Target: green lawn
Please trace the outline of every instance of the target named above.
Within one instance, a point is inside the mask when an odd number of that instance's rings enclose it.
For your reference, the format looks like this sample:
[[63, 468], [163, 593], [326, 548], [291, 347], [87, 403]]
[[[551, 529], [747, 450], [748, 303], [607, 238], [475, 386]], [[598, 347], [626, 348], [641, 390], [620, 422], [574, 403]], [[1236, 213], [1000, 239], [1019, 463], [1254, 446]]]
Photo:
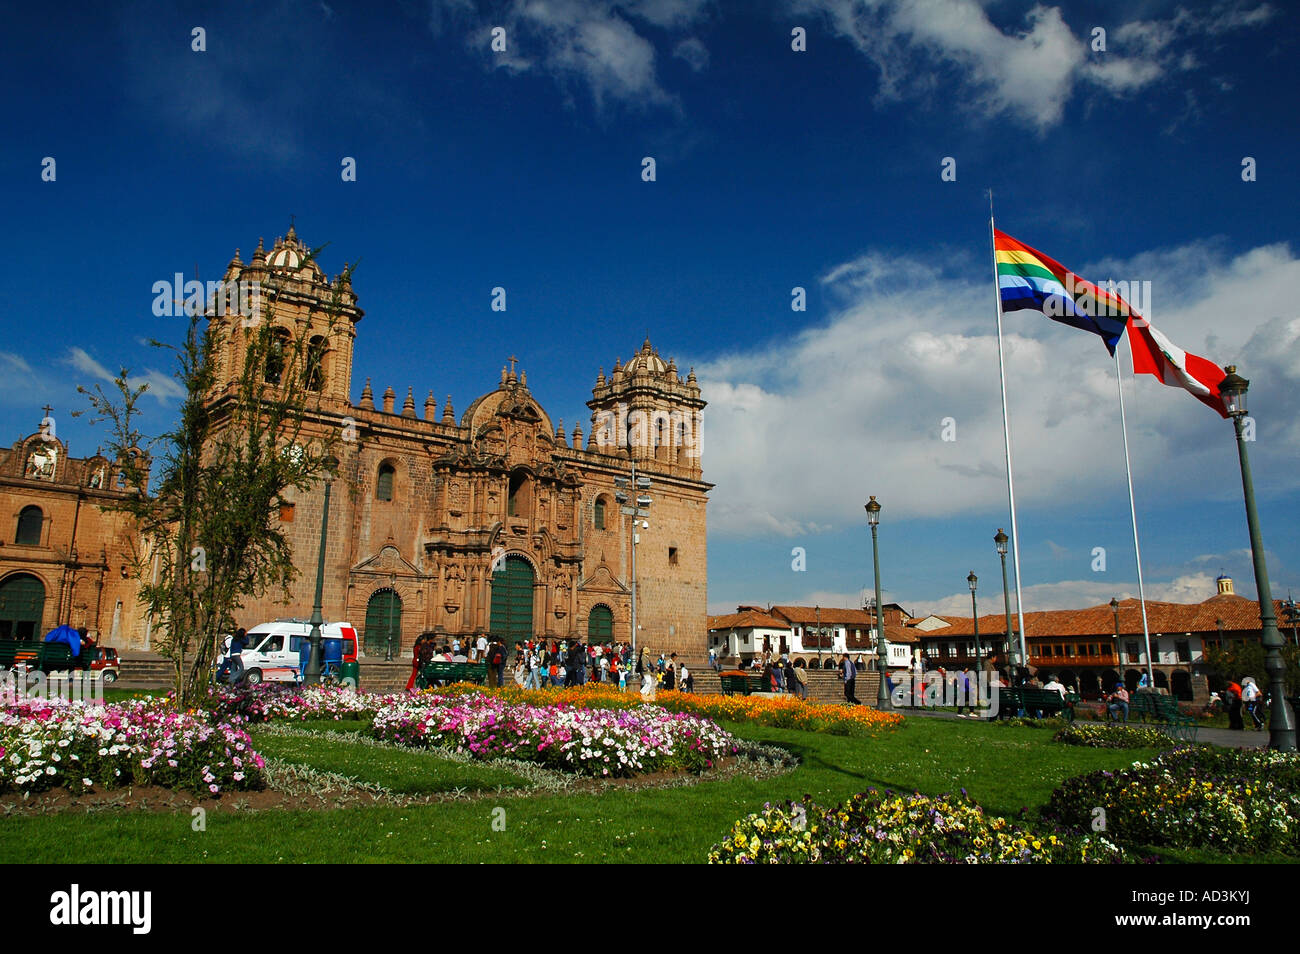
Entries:
[[[739, 736], [784, 746], [803, 760], [798, 770], [774, 779], [739, 777], [678, 788], [550, 794], [536, 792], [494, 793], [498, 785], [520, 784], [519, 778], [497, 769], [451, 762], [426, 752], [381, 749], [345, 739], [357, 723], [310, 723], [298, 728], [329, 731], [334, 738], [276, 736], [254, 730], [260, 747], [269, 755], [411, 793], [477, 787], [486, 791], [480, 799], [403, 806], [355, 807], [331, 811], [209, 812], [206, 832], [192, 832], [189, 814], [118, 813], [70, 814], [6, 818], [0, 828], [0, 861], [219, 862], [548, 862], [579, 861], [700, 862], [736, 819], [768, 802], [804, 796], [830, 803], [872, 786], [939, 794], [964, 788], [991, 813], [1008, 815], [1044, 804], [1057, 782], [1096, 768], [1119, 768], [1154, 752], [1101, 750], [1053, 744], [1050, 730], [1000, 727], [931, 718], [909, 718], [905, 728], [874, 740], [734, 724], [725, 726]], [[1176, 854], [1178, 861], [1228, 860], [1200, 852]]]

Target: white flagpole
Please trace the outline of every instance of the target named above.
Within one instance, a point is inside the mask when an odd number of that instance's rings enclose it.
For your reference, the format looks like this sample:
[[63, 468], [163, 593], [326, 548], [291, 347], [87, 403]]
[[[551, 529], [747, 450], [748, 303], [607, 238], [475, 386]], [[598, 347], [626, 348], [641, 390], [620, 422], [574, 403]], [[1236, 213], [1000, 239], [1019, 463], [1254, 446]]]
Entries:
[[[995, 298], [997, 309], [998, 355], [1004, 429], [1004, 440], [1012, 537], [1012, 546], [1019, 638], [1020, 664], [1027, 667], [1029, 663], [1026, 647], [1026, 640], [1021, 589], [1021, 571], [1019, 561], [1018, 529], [1014, 493], [1014, 487], [1004, 360], [1003, 351], [1002, 324], [1003, 315], [997, 266], [995, 231], [992, 207], [992, 193], [990, 189], [990, 232]], [[1009, 646], [1011, 634], [1007, 634]]]
[[[1147, 662], [1148, 678], [1151, 688], [1155, 689], [1148, 619], [1145, 604], [1145, 598], [1135, 506], [1126, 422], [1118, 344], [1114, 354], [1115, 361], [1123, 437], [1124, 452], [1137, 571], [1140, 604]], [[1121, 649], [1117, 645], [1116, 652]]]

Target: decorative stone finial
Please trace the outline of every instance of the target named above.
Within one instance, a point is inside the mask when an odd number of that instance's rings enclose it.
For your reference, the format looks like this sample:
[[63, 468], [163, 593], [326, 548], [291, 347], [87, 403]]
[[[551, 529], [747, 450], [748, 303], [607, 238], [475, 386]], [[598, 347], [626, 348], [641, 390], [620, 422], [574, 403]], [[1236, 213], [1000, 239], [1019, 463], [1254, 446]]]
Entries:
[[454, 424], [455, 420], [452, 402], [451, 395], [447, 395], [443, 413], [443, 423]]
[[415, 418], [415, 403], [413, 397], [413, 388], [408, 385], [408, 393], [404, 401], [402, 416], [411, 418]]
[[436, 401], [430, 389], [424, 405], [424, 417], [426, 421], [433, 421], [436, 417]]
[[395, 393], [393, 389], [390, 385], [386, 389], [382, 396], [383, 409], [384, 413], [390, 414], [394, 413]]
[[367, 378], [362, 392], [360, 401], [358, 406], [364, 409], [370, 410], [374, 409], [373, 395], [370, 378]]

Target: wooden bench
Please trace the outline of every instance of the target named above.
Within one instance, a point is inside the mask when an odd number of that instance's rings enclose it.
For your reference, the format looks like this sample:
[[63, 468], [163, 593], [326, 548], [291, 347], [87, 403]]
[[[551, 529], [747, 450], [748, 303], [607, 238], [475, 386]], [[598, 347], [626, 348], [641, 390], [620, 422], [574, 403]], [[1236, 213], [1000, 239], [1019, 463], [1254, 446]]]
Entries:
[[1148, 691], [1139, 691], [1131, 694], [1129, 705], [1129, 716], [1138, 715], [1144, 724], [1148, 721], [1148, 717], [1155, 723], [1163, 725], [1172, 737], [1195, 743], [1200, 726], [1193, 717], [1183, 714], [1172, 697]]
[[747, 673], [735, 671], [721, 673], [719, 677], [722, 695], [749, 695], [762, 692], [771, 692], [771, 686], [764, 679], [761, 673]]
[[458, 682], [485, 683], [487, 675], [487, 663], [460, 663], [444, 661], [430, 661], [422, 666], [417, 676], [416, 687], [421, 689], [440, 684], [444, 685]]

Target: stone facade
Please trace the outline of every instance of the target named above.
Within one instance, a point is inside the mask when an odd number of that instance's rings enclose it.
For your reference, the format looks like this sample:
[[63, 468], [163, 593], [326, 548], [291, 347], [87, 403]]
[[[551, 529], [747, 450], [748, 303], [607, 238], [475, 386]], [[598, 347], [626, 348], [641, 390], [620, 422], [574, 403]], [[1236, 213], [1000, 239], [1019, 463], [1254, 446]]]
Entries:
[[[651, 502], [637, 550], [639, 645], [698, 656], [706, 653], [706, 508], [709, 485], [702, 478], [699, 450], [702, 400], [693, 370], [685, 378], [647, 342], [626, 364], [616, 361], [611, 375], [598, 374], [589, 405], [591, 426], [585, 438], [581, 425], [566, 433], [535, 400], [513, 358], [501, 370], [497, 388], [473, 401], [457, 418], [449, 396], [440, 410], [431, 390], [417, 415], [414, 389], [408, 388], [400, 410], [390, 387], [377, 404], [368, 378], [355, 405], [351, 401], [353, 344], [363, 315], [345, 272], [327, 280], [292, 230], [267, 252], [260, 241], [250, 264], [236, 256], [226, 271], [226, 282], [256, 282], [275, 291], [266, 319], [305, 340], [316, 339], [320, 376], [303, 439], [329, 439], [340, 464], [331, 488], [323, 603], [326, 618], [353, 622], [369, 655], [384, 651], [390, 624], [405, 653], [421, 632], [468, 635], [489, 632], [587, 638], [589, 626], [612, 617], [612, 639], [631, 639], [631, 518], [619, 510], [617, 478], [648, 477]], [[238, 619], [245, 626], [276, 617], [308, 617], [312, 607], [324, 495], [323, 485], [291, 497], [280, 515], [300, 572], [287, 606], [270, 597], [246, 604]], [[214, 410], [241, 371], [244, 320], [238, 314], [213, 316], [229, 345], [221, 357]], [[512, 579], [508, 610], [503, 580]], [[383, 649], [375, 636], [385, 630]]]
[[111, 508], [130, 491], [117, 464], [98, 454], [88, 458], [70, 458], [47, 408], [38, 430], [0, 453], [0, 511], [6, 521], [0, 531], [0, 638], [35, 638], [61, 624], [85, 627], [106, 645], [146, 647], [150, 630], [137, 598], [134, 568], [136, 547], [131, 518]]

